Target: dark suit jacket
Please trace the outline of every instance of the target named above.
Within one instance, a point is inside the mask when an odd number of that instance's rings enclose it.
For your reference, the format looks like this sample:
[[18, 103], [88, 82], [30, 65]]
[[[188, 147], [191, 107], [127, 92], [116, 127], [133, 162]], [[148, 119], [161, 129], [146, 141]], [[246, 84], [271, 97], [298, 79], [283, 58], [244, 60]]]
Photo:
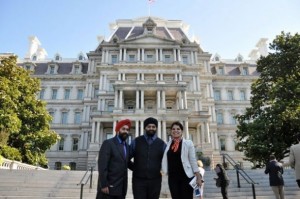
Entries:
[[283, 172], [283, 168], [281, 163], [280, 163], [275, 160], [272, 160], [267, 164], [265, 172], [267, 174], [269, 174], [269, 178], [270, 186], [279, 186], [284, 185], [284, 181], [282, 176]]
[[[100, 188], [109, 187], [109, 191], [110, 195], [119, 196], [123, 195], [125, 199], [127, 188], [127, 167], [129, 156], [129, 149], [127, 143], [126, 145], [127, 153], [125, 158], [123, 146], [124, 145], [120, 144], [116, 136], [112, 138], [104, 141], [101, 147], [99, 152], [98, 163], [99, 178], [98, 179], [98, 193], [102, 192]], [[100, 198], [97, 193], [97, 198]]]

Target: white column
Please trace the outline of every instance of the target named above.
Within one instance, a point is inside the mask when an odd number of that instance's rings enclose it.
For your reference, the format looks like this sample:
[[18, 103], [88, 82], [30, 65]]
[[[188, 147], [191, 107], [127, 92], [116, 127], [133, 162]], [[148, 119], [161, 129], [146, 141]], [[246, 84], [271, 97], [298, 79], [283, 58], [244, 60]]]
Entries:
[[162, 131], [161, 126], [161, 120], [158, 120], [157, 134], [159, 138], [162, 138], [162, 132], [161, 129]]
[[120, 48], [119, 51], [119, 60], [121, 63], [122, 59], [122, 48]]
[[142, 50], [142, 61], [144, 62], [145, 55], [144, 52], [144, 47]]
[[194, 58], [193, 51], [191, 51], [191, 64], [194, 64]]
[[144, 121], [140, 121], [140, 135], [143, 135], [144, 133]]
[[102, 50], [102, 54], [101, 61], [103, 63], [105, 63], [105, 50]]
[[163, 139], [166, 143], [167, 142], [167, 138], [166, 127], [166, 121], [163, 121], [162, 124], [162, 141]]
[[174, 62], [178, 61], [176, 59], [176, 49], [173, 49], [173, 52]]
[[160, 61], [158, 59], [158, 49], [155, 49], [156, 53], [156, 62]]
[[209, 126], [208, 122], [205, 122], [204, 125], [205, 125], [205, 129], [207, 141], [209, 143], [211, 143], [210, 138]]
[[160, 109], [161, 105], [160, 106], [161, 100], [160, 92], [162, 91], [158, 90], [157, 90], [157, 109]]
[[140, 61], [140, 57], [141, 59], [140, 54], [140, 48], [138, 48], [137, 53], [138, 54], [137, 61]]
[[107, 90], [107, 74], [104, 74], [103, 83], [103, 90]]
[[139, 109], [139, 92], [141, 91], [137, 90], [136, 93], [136, 109]]
[[140, 73], [137, 73], [137, 81], [141, 80], [140, 79]]
[[162, 94], [162, 108], [165, 109], [166, 107], [166, 101], [165, 92], [163, 89]]
[[178, 61], [181, 62], [181, 53], [179, 48], [178, 51]]
[[202, 123], [201, 126], [201, 143], [206, 143], [207, 142], [205, 136], [205, 130], [204, 123]]
[[160, 49], [160, 61], [164, 60], [162, 58], [163, 53], [162, 55], [162, 49]]
[[160, 74], [156, 73], [156, 81], [159, 81], [159, 75]]
[[93, 122], [92, 125], [92, 130], [91, 139], [91, 143], [94, 143], [95, 141], [96, 125], [96, 122]]
[[126, 74], [124, 73], [122, 73], [122, 81], [126, 81]]
[[102, 85], [103, 79], [103, 75], [101, 73], [99, 81], [99, 91], [102, 90], [103, 84]]
[[101, 110], [104, 111], [105, 109], [105, 99], [102, 99]]
[[184, 105], [183, 103], [184, 109], [187, 109], [187, 100], [186, 91], [183, 91], [183, 101]]
[[122, 109], [123, 109], [123, 90], [120, 90], [119, 101], [119, 108]]
[[141, 73], [141, 80], [144, 81], [144, 73]]
[[144, 90], [141, 90], [141, 109], [144, 109]]
[[198, 100], [196, 98], [194, 101], [195, 106], [195, 110], [198, 111], [199, 111]]
[[104, 129], [102, 124], [101, 126], [100, 124], [100, 138], [99, 143], [103, 143], [104, 139], [104, 130], [102, 129]]
[[201, 91], [200, 79], [199, 76], [196, 76], [197, 87], [197, 91]]
[[127, 59], [127, 50], [128, 49], [124, 48], [124, 57], [123, 59], [126, 63]]
[[100, 129], [100, 127], [101, 123], [99, 122], [97, 122], [96, 131], [96, 141], [94, 142], [99, 143]]
[[183, 102], [182, 95], [182, 91], [180, 91], [178, 92], [179, 96], [178, 95], [179, 103], [179, 108], [182, 109], [183, 109]]
[[135, 122], [135, 138], [139, 136], [139, 122], [137, 119]]
[[197, 56], [197, 52], [195, 52], [195, 64], [199, 63], [198, 62]]
[[219, 143], [218, 136], [217, 132], [214, 133], [215, 139], [214, 138], [215, 144], [215, 149], [218, 150], [219, 150]]
[[108, 57], [109, 59], [109, 51], [107, 49], [105, 59], [105, 63], [108, 63], [109, 61]]
[[197, 130], [197, 137], [196, 135], [197, 142], [197, 146], [201, 146], [202, 148], [201, 142], [201, 138], [200, 140], [201, 136], [201, 131], [200, 127], [201, 127], [198, 123], [197, 127], [196, 132]]
[[184, 127], [185, 137], [186, 139], [190, 139], [189, 134], [189, 130], [188, 121], [186, 121], [188, 120], [184, 121]]
[[194, 91], [197, 91], [196, 76], [193, 76], [193, 87]]
[[178, 81], [178, 76], [176, 72], [175, 76], [174, 80], [175, 78], [175, 81]]
[[115, 108], [118, 108], [118, 90], [115, 90], [115, 94], [114, 103]]
[[114, 121], [113, 122], [113, 136], [117, 135], [116, 134], [115, 130], [116, 124], [118, 122]]
[[102, 99], [99, 99], [97, 105], [97, 110], [101, 111], [101, 103]]

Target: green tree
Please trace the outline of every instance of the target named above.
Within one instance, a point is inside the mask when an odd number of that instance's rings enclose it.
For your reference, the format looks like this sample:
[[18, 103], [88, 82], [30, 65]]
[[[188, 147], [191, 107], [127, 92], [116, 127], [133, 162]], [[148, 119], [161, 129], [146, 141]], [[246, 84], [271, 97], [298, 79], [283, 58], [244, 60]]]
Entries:
[[244, 152], [247, 160], [258, 163], [258, 165], [264, 165], [268, 160], [270, 154], [274, 154], [280, 160], [288, 155], [290, 145], [296, 142], [295, 136], [300, 128], [300, 36], [297, 32], [295, 35], [283, 32], [278, 35], [270, 45], [271, 53], [265, 57], [261, 57], [257, 63], [257, 70], [260, 74], [259, 78], [251, 85], [252, 92], [252, 96], [250, 100], [251, 107], [247, 108], [244, 114], [235, 116], [239, 122], [237, 133], [238, 141], [238, 149]]
[[[38, 100], [36, 96], [40, 89], [40, 82], [37, 78], [33, 78], [30, 76], [30, 72], [18, 66], [16, 61], [18, 57], [12, 56], [0, 59], [0, 136], [6, 138], [7, 141], [2, 141], [0, 144], [17, 149], [21, 154], [23, 162], [31, 164], [38, 164], [43, 166], [47, 165], [47, 161], [45, 157], [45, 152], [60, 138], [54, 131], [50, 130], [49, 122], [51, 121], [51, 117], [47, 111], [45, 102]], [[5, 147], [1, 147], [0, 152]]]

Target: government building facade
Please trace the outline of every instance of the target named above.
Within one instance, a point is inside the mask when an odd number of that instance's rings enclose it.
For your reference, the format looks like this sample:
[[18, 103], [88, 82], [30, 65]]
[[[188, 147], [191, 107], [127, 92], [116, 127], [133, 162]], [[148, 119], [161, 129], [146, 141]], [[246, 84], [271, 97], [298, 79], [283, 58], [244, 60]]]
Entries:
[[266, 39], [259, 40], [255, 49], [251, 51], [249, 60], [245, 60], [241, 54], [231, 60], [223, 59], [217, 54], [213, 55], [203, 50], [198, 42], [188, 37], [188, 25], [179, 20], [166, 20], [155, 17], [143, 17], [135, 19], [118, 20], [110, 25], [112, 32], [110, 38], [100, 41], [96, 49], [85, 54], [79, 53], [75, 59], [66, 59], [57, 54], [51, 58], [47, 58], [47, 53], [36, 37], [29, 37], [29, 50], [24, 59], [19, 59], [18, 64], [28, 70], [32, 70], [32, 76], [41, 80], [41, 90], [37, 98], [47, 101], [47, 109], [53, 118], [50, 128], [60, 135], [61, 139], [46, 152], [50, 169], [60, 169], [64, 165], [68, 165], [75, 170], [85, 170], [92, 166], [96, 167], [98, 152], [103, 141], [115, 135], [114, 129], [117, 121], [127, 118], [133, 121], [128, 142], [144, 133], [143, 122], [148, 116], [158, 119], [157, 136], [168, 142], [171, 122], [180, 121], [184, 126], [184, 138], [192, 140], [197, 151], [201, 151], [205, 157], [209, 157], [211, 161], [211, 167], [220, 162], [222, 153], [227, 153], [237, 161], [243, 161], [243, 153], [236, 151], [236, 125], [235, 114], [242, 114], [250, 104], [251, 84], [258, 76], [256, 69], [256, 61], [259, 55], [267, 55]]

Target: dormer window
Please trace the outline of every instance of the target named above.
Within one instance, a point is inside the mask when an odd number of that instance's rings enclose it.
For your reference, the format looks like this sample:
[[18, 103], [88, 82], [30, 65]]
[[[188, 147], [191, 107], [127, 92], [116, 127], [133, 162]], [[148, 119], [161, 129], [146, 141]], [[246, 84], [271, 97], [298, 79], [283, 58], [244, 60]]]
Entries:
[[224, 66], [220, 66], [216, 67], [217, 71], [216, 69], [218, 75], [225, 75], [225, 70]]
[[238, 55], [236, 59], [237, 62], [242, 62], [243, 61], [243, 57], [240, 55]]
[[56, 54], [55, 57], [55, 61], [60, 61], [62, 59], [60, 55], [58, 54]]
[[83, 61], [81, 60], [85, 60], [85, 58], [83, 54], [81, 52], [78, 56], [78, 60]]
[[82, 65], [80, 64], [74, 64], [71, 72], [73, 74], [81, 74], [82, 72]]
[[144, 34], [151, 34], [155, 33], [155, 30], [157, 25], [151, 18], [147, 18], [149, 19], [143, 24], [144, 30]]
[[246, 66], [240, 66], [239, 68], [241, 76], [242, 75], [249, 75], [248, 67]]
[[32, 64], [25, 64], [23, 67], [24, 69], [30, 71], [30, 70], [34, 70], [34, 68]]
[[59, 65], [54, 64], [50, 64], [49, 66], [48, 64], [48, 69], [46, 73], [49, 74], [57, 74], [58, 66]]
[[35, 55], [33, 55], [32, 58], [33, 61], [36, 61], [37, 60], [37, 56]]

